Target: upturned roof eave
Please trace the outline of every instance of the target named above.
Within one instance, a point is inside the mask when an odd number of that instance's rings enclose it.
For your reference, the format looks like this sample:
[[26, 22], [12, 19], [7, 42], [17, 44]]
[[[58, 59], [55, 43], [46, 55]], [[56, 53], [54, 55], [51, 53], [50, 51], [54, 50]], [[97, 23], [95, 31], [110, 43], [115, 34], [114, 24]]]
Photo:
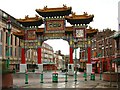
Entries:
[[37, 13], [42, 16], [45, 17], [58, 16], [67, 16], [65, 15], [69, 16], [67, 15], [71, 14], [71, 9], [67, 9], [69, 10], [65, 10], [57, 11], [58, 10], [54, 11], [45, 12], [41, 12], [36, 10]]
[[71, 7], [67, 7], [67, 6], [63, 4], [63, 7], [52, 8], [48, 8], [46, 5], [43, 9], [36, 9], [37, 12], [44, 12], [42, 13], [47, 12], [53, 12], [53, 13], [58, 11], [62, 12], [60, 11], [64, 11], [71, 10], [73, 8]]

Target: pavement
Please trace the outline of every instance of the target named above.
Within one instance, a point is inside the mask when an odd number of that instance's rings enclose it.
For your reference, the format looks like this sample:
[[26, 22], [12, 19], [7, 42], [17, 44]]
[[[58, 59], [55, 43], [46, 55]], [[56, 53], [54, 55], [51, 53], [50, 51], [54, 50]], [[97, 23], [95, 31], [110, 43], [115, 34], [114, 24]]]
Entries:
[[[115, 90], [115, 89], [119, 90], [117, 88], [117, 84], [116, 82], [112, 82], [111, 84], [111, 88], [110, 85], [110, 82], [105, 81], [101, 80], [100, 79], [99, 74], [96, 74], [95, 77], [95, 81], [91, 80], [90, 81], [90, 76], [87, 77], [87, 81], [85, 81], [83, 76], [83, 72], [78, 72], [77, 75], [77, 81], [75, 81], [74, 76], [68, 76], [68, 82], [65, 82], [65, 73], [58, 71], [58, 83], [53, 83], [52, 80], [52, 75], [53, 71], [48, 71], [50, 72], [43, 72], [43, 83], [40, 83], [40, 76], [41, 75], [37, 74], [39, 76], [29, 77], [28, 80], [28, 84], [25, 84], [25, 80], [24, 73], [22, 77], [17, 76], [21, 74], [18, 73], [14, 74], [13, 77], [13, 81], [14, 87], [12, 88], [107, 88], [105, 89], [110, 88], [112, 89], [110, 90]], [[27, 75], [31, 75], [33, 74], [34, 76], [34, 73], [30, 73]]]

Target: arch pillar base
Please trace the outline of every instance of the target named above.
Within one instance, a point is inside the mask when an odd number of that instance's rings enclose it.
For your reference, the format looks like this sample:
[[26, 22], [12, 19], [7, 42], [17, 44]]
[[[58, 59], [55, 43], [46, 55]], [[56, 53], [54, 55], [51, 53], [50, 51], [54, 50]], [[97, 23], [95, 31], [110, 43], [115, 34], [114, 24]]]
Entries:
[[88, 75], [91, 75], [92, 71], [92, 64], [91, 63], [87, 63], [86, 66], [86, 71]]
[[27, 69], [27, 65], [25, 64], [20, 64], [20, 72], [25, 73], [25, 72]]
[[43, 72], [43, 64], [37, 64], [38, 66], [38, 70], [37, 68], [36, 72]]
[[68, 75], [74, 75], [74, 64], [68, 64]]

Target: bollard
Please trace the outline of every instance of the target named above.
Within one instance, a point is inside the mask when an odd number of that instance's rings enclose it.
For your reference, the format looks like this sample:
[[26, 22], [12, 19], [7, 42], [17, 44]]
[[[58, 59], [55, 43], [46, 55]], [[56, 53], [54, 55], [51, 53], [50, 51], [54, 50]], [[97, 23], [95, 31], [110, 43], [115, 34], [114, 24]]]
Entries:
[[66, 71], [65, 78], [65, 82], [68, 82], [67, 77], [67, 73]]
[[93, 80], [95, 80], [95, 73], [93, 71]]
[[85, 81], [87, 81], [87, 74], [85, 69], [84, 74], [83, 76]]
[[95, 80], [95, 73], [93, 71], [91, 74], [91, 80]]
[[40, 75], [40, 83], [43, 83], [43, 71]]
[[75, 72], [75, 83], [77, 80], [77, 72]]
[[28, 84], [28, 73], [26, 69], [25, 72], [25, 84]]
[[90, 80], [93, 80], [93, 74], [91, 72]]
[[85, 73], [85, 81], [87, 81], [87, 73]]

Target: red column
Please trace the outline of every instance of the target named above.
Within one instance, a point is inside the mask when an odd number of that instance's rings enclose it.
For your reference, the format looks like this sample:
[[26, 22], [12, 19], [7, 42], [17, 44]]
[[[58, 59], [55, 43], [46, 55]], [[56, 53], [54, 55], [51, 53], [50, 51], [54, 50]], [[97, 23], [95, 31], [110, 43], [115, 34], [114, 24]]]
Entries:
[[21, 64], [25, 64], [26, 63], [25, 56], [25, 49], [23, 47], [21, 50]]
[[91, 63], [91, 47], [88, 47], [88, 63]]
[[73, 64], [73, 49], [74, 48], [70, 47], [70, 64]]
[[41, 64], [41, 47], [39, 47], [37, 53], [38, 51], [38, 64]]

